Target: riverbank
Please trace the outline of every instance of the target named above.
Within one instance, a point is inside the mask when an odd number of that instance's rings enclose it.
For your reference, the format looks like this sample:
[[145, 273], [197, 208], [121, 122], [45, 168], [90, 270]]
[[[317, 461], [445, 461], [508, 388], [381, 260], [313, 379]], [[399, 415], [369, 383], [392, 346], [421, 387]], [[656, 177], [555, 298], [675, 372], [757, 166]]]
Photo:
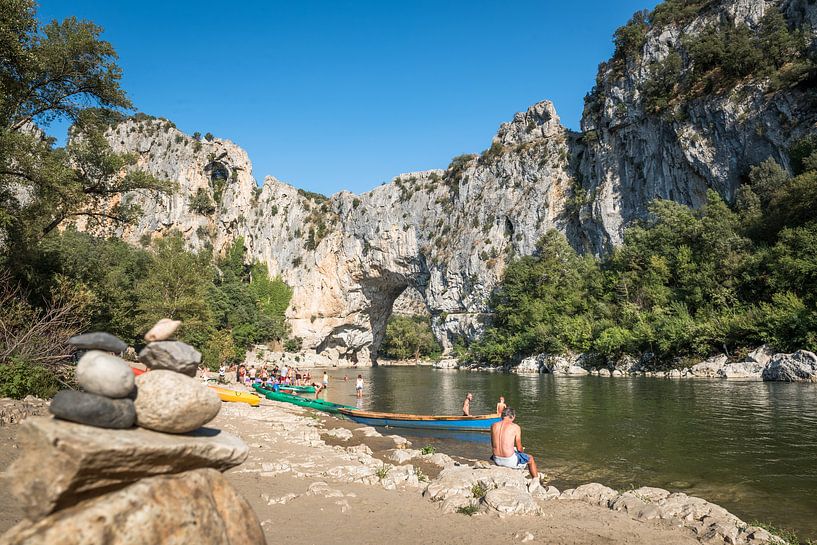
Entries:
[[[722, 509], [701, 500], [653, 489], [641, 489], [620, 494], [596, 483], [560, 492], [527, 479], [524, 472], [480, 464], [475, 468], [438, 453], [423, 455], [399, 436], [383, 436], [374, 429], [266, 400], [256, 409], [243, 404], [223, 404], [220, 415], [210, 424], [242, 437], [250, 447], [248, 462], [226, 473], [228, 479], [246, 497], [260, 519], [269, 543], [416, 543], [420, 536], [424, 543], [524, 542], [571, 543], [722, 543], [725, 535], [741, 543], [768, 543], [768, 535], [759, 530], [741, 531], [741, 523]], [[0, 460], [6, 466], [16, 455], [15, 424], [3, 427]], [[21, 517], [20, 509], [3, 498], [0, 532], [14, 524]]]

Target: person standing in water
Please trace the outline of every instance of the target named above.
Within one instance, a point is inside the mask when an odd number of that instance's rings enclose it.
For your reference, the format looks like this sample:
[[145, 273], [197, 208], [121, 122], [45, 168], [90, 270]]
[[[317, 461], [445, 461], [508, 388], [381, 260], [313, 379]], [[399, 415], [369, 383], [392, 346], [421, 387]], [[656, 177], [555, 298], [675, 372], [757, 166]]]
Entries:
[[466, 396], [463, 405], [462, 409], [463, 413], [463, 416], [471, 416], [470, 411], [470, 404], [473, 398], [473, 397], [472, 393], [468, 392]]
[[527, 467], [532, 477], [538, 478], [538, 472], [533, 456], [526, 454], [521, 442], [521, 427], [515, 423], [515, 412], [513, 408], [507, 407], [502, 412], [502, 419], [491, 426], [491, 436], [492, 454], [491, 459], [497, 466], [522, 469]]
[[504, 396], [500, 396], [496, 408], [496, 414], [501, 416], [503, 411], [507, 407]]
[[324, 371], [322, 380], [323, 388], [328, 388], [329, 380], [328, 372]]
[[359, 374], [357, 378], [356, 383], [355, 389], [356, 391], [356, 396], [359, 398], [363, 396], [363, 386], [364, 382], [362, 377], [363, 376]]

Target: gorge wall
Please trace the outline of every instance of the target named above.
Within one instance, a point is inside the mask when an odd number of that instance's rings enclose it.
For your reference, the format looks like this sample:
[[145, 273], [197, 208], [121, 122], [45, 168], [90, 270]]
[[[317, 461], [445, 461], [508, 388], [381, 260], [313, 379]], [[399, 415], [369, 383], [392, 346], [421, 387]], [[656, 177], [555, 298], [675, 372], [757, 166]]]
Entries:
[[[648, 114], [642, 95], [652, 64], [680, 47], [681, 35], [697, 32], [714, 20], [755, 26], [767, 10], [782, 9], [790, 22], [805, 28], [813, 44], [817, 35], [817, 5], [809, 0], [732, 0], [709, 3], [692, 21], [650, 29], [640, 53], [626, 60], [626, 66], [601, 65], [596, 87], [587, 98], [580, 134], [563, 127], [552, 104], [543, 100], [501, 126], [484, 154], [457, 157], [447, 169], [401, 174], [392, 181], [359, 196], [344, 191], [327, 198], [302, 191], [269, 176], [258, 187], [248, 154], [227, 139], [195, 140], [161, 119], [128, 120], [110, 129], [107, 137], [116, 151], [137, 152], [141, 169], [179, 183], [174, 195], [130, 194], [125, 197], [139, 204], [145, 212], [137, 223], [118, 230], [116, 234], [134, 243], [180, 230], [191, 249], [222, 249], [238, 237], [243, 237], [250, 257], [268, 264], [270, 274], [282, 276], [295, 290], [287, 315], [295, 336], [301, 337], [317, 363], [365, 364], [375, 358], [396, 299], [401, 308], [428, 309], [436, 335], [449, 350], [459, 337], [476, 336], [488, 317], [486, 303], [510, 258], [534, 252], [537, 240], [549, 229], [559, 229], [578, 250], [601, 255], [622, 240], [624, 227], [645, 215], [648, 202], [659, 197], [699, 207], [710, 188], [730, 200], [750, 167], [769, 157], [788, 167], [787, 149], [793, 141], [817, 127], [817, 110], [812, 90], [797, 87], [770, 93], [764, 80], [746, 80], [731, 94], [705, 96], [685, 103], [683, 117]], [[212, 209], [195, 204], [203, 199], [214, 202]]]

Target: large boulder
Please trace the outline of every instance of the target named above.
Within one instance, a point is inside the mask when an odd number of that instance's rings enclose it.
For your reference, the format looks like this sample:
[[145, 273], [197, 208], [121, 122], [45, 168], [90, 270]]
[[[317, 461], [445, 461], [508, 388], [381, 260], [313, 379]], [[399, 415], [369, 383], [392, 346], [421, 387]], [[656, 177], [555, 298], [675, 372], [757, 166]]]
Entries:
[[521, 514], [539, 514], [541, 510], [529, 492], [512, 488], [496, 488], [488, 491], [484, 498], [486, 506], [502, 515]]
[[711, 378], [717, 377], [719, 372], [727, 362], [727, 356], [722, 354], [707, 359], [704, 361], [694, 365], [689, 368], [689, 371], [692, 376]]
[[215, 418], [221, 408], [221, 401], [216, 392], [191, 377], [167, 370], [154, 370], [143, 374], [136, 378], [137, 392], [135, 404], [138, 425], [152, 430], [170, 433], [185, 433], [195, 430]]
[[765, 366], [772, 358], [775, 354], [775, 352], [772, 348], [767, 345], [762, 345], [748, 354], [745, 361], [754, 362]]
[[764, 381], [807, 382], [817, 382], [817, 356], [812, 352], [801, 350], [791, 354], [776, 354], [766, 365], [762, 373], [762, 377]]
[[544, 353], [539, 355], [531, 356], [524, 359], [516, 366], [511, 368], [511, 372], [517, 374], [537, 374], [541, 372], [544, 364], [543, 362], [545, 357]]
[[722, 378], [734, 379], [735, 378], [751, 378], [760, 379], [765, 365], [754, 361], [743, 361], [745, 362], [729, 363], [723, 366], [718, 372], [718, 376]]
[[37, 521], [24, 520], [6, 533], [1, 540], [6, 545], [149, 545], [159, 544], [172, 545], [192, 544], [205, 545], [241, 544], [258, 545], [266, 543], [262, 529], [252, 508], [218, 471], [210, 469], [200, 469], [184, 473], [147, 478], [119, 490], [89, 499]]
[[34, 520], [44, 517], [55, 510], [97, 491], [133, 482], [141, 478], [208, 467], [223, 470], [240, 464], [248, 457], [248, 447], [240, 439], [219, 430], [202, 430], [198, 433], [186, 435], [168, 435], [137, 428], [125, 430], [108, 430], [41, 417], [33, 417], [26, 420], [18, 430], [23, 452], [5, 474], [9, 492], [19, 499], [28, 518]]
[[619, 496], [619, 493], [612, 489], [598, 483], [589, 483], [578, 487], [574, 489], [568, 489], [561, 493], [558, 499], [567, 500], [572, 500], [583, 501], [595, 505], [606, 507]]

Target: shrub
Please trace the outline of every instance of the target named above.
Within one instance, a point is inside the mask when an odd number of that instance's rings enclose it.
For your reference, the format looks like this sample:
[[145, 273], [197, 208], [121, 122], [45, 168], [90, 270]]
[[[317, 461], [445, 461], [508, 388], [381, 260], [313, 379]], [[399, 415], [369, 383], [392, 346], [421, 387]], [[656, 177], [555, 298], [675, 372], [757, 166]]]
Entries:
[[191, 211], [204, 215], [210, 215], [216, 211], [216, 207], [209, 194], [204, 188], [198, 188], [193, 197], [191, 198], [189, 207]]
[[0, 364], [0, 397], [10, 397], [16, 399], [22, 399], [28, 395], [32, 395], [41, 398], [48, 399], [54, 396], [60, 388], [60, 381], [54, 369], [50, 369], [40, 365], [33, 364], [17, 358], [13, 358], [5, 363]]
[[211, 142], [214, 138], [213, 134], [209, 132], [207, 133], [206, 133], [204, 137], [206, 141]]

